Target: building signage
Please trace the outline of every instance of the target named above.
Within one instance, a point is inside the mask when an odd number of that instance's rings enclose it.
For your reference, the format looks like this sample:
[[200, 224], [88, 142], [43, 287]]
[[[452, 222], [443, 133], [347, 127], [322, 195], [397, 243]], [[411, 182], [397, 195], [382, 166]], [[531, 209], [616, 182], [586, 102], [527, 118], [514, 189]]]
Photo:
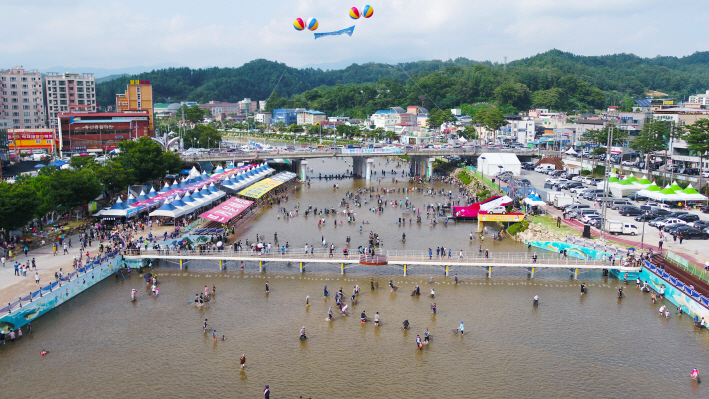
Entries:
[[367, 149], [359, 148], [353, 149], [342, 149], [342, 154], [397, 154], [402, 152], [400, 148], [365, 148]]
[[151, 83], [147, 80], [130, 80], [130, 84], [133, 85], [146, 85]]
[[17, 131], [8, 131], [8, 135], [9, 147], [13, 149], [29, 150], [32, 149], [45, 149], [52, 150], [54, 146], [54, 131], [38, 132], [30, 132], [19, 130]]
[[114, 125], [110, 124], [81, 124], [83, 125], [78, 125], [74, 126], [72, 130], [99, 130], [114, 129], [115, 127]]

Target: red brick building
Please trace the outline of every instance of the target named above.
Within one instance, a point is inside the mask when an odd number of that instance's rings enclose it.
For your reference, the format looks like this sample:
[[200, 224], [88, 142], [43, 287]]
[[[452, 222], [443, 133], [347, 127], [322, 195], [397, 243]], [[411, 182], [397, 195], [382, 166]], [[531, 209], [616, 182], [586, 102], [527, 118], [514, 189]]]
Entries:
[[127, 111], [118, 113], [65, 113], [58, 116], [60, 122], [57, 131], [58, 148], [63, 152], [75, 153], [80, 152], [106, 152], [117, 148], [122, 141], [133, 139], [144, 136], [150, 137], [149, 115], [147, 111]]

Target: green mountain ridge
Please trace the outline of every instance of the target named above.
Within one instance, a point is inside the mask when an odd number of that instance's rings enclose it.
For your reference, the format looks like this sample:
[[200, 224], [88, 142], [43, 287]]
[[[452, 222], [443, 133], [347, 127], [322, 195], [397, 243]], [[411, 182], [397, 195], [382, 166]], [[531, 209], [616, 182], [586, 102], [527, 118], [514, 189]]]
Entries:
[[96, 85], [100, 105], [115, 104], [115, 93], [122, 93], [130, 79], [150, 80], [154, 86], [154, 102], [187, 100], [205, 102], [212, 100], [234, 102], [246, 98], [262, 100], [270, 97], [269, 107], [308, 107], [335, 114], [363, 117], [379, 109], [416, 104], [430, 108], [447, 108], [487, 101], [507, 108], [511, 112], [533, 106], [563, 110], [578, 110], [600, 108], [613, 104], [627, 107], [632, 105], [632, 98], [643, 97], [646, 90], [659, 90], [681, 99], [709, 88], [709, 52], [699, 52], [683, 57], [659, 56], [645, 59], [632, 54], [620, 54], [597, 56], [581, 56], [558, 50], [551, 50], [544, 53], [511, 62], [505, 72], [502, 65], [465, 59], [420, 61], [394, 65], [377, 63], [355, 64], [340, 70], [299, 69], [263, 59], [255, 60], [236, 68], [209, 68], [205, 69], [171, 68], [122, 77]]

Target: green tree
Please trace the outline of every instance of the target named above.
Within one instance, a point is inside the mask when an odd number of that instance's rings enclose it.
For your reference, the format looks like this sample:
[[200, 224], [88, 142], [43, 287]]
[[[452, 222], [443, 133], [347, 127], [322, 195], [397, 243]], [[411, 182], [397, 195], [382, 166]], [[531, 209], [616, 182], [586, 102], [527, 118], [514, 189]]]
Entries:
[[86, 155], [81, 156], [75, 156], [71, 158], [70, 162], [70, 166], [76, 169], [82, 169], [86, 167], [91, 168], [96, 165], [95, 158], [92, 156]]
[[[147, 137], [141, 137], [135, 141], [123, 141], [120, 145], [121, 154], [114, 160], [121, 164], [125, 170], [133, 170], [136, 182], [147, 182], [155, 179], [164, 177], [167, 172], [179, 170], [177, 166], [179, 158], [173, 153], [165, 152], [160, 144]], [[179, 161], [180, 166], [181, 168], [181, 161]]]
[[190, 106], [184, 105], [177, 111], [176, 116], [181, 119], [184, 111], [184, 119], [189, 122], [196, 124], [200, 123], [204, 121], [205, 117], [211, 115], [209, 109], [202, 109], [197, 106]]
[[120, 162], [116, 161], [108, 162], [103, 166], [100, 167], [95, 170], [96, 175], [108, 192], [115, 193], [125, 189], [129, 185], [135, 182], [135, 175], [132, 169], [128, 170], [124, 169]]
[[216, 148], [222, 140], [222, 135], [215, 127], [206, 125], [198, 125], [193, 129], [186, 131], [183, 137], [186, 144], [193, 146], [196, 148]]
[[531, 100], [531, 93], [529, 89], [526, 85], [519, 83], [508, 83], [499, 86], [494, 91], [494, 97], [498, 105], [511, 105], [519, 109], [523, 109], [529, 107]]
[[669, 134], [669, 130], [665, 122], [659, 121], [652, 121], [644, 125], [642, 130], [634, 140], [630, 144], [631, 147], [645, 155], [645, 169], [649, 169], [649, 158], [651, 153], [658, 151], [666, 150], [668, 144], [667, 137]]
[[495, 108], [489, 108], [478, 111], [472, 121], [481, 125], [490, 131], [494, 132], [498, 130], [503, 126], [507, 125], [507, 121], [504, 117], [504, 115], [499, 109]]
[[84, 205], [98, 197], [103, 190], [103, 186], [98, 179], [95, 173], [89, 169], [73, 170], [64, 169], [58, 170], [54, 173], [50, 182], [53, 191], [52, 196], [56, 204], [69, 208], [74, 208]]
[[33, 186], [25, 183], [21, 184], [19, 183], [11, 184], [4, 182], [0, 182], [0, 229], [7, 231], [15, 230], [25, 225], [33, 219], [35, 214], [35, 208], [39, 205], [40, 200]]
[[467, 140], [472, 140], [477, 139], [478, 135], [477, 136], [477, 132], [473, 126], [467, 126], [461, 131], [460, 129], [458, 132], [460, 136], [465, 138]]
[[[698, 184], [701, 190], [702, 184], [702, 169], [703, 161], [709, 154], [709, 119], [701, 119], [690, 125], [684, 127], [685, 134], [683, 135], [688, 144], [688, 149], [695, 152], [696, 155], [700, 157], [700, 171]], [[709, 186], [707, 189], [707, 195], [709, 195]]]
[[455, 116], [448, 110], [442, 110], [435, 108], [430, 110], [428, 116], [428, 127], [432, 129], [436, 129], [440, 127], [443, 123], [453, 122], [457, 120]]

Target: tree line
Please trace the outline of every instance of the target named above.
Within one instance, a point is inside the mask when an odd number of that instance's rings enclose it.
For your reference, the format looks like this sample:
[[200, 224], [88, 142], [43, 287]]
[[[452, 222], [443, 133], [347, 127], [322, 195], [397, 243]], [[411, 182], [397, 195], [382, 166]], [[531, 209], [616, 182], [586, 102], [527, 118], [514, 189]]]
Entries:
[[110, 194], [125, 190], [128, 185], [162, 179], [168, 173], [178, 173], [183, 167], [183, 161], [174, 153], [164, 151], [160, 144], [146, 137], [142, 137], [136, 141], [123, 141], [119, 147], [121, 152], [113, 159], [100, 166], [91, 156], [77, 156], [71, 158], [70, 169], [59, 169], [53, 166], [47, 166], [39, 169], [36, 176], [22, 175], [17, 177], [14, 184], [0, 181], [0, 229], [7, 231], [14, 230], [23, 226], [35, 219], [42, 219], [53, 213], [70, 211], [81, 207], [94, 200], [103, 193]]
[[644, 58], [629, 54], [588, 57], [552, 50], [535, 56], [512, 62], [506, 68], [490, 62], [478, 62], [462, 58], [446, 61], [421, 61], [395, 65], [371, 63], [351, 66], [342, 70], [298, 69], [267, 60], [255, 60], [237, 68], [209, 68], [205, 69], [171, 68], [122, 77], [97, 85], [97, 93], [101, 104], [115, 104], [115, 93], [122, 92], [130, 79], [150, 80], [153, 85], [155, 102], [191, 100], [201, 102], [212, 100], [235, 102], [245, 98], [262, 99], [269, 98], [269, 109], [284, 107], [314, 108], [331, 114], [363, 118], [378, 110], [394, 106], [420, 105], [430, 109], [447, 109], [484, 102], [493, 103], [509, 113], [531, 107], [548, 108], [560, 111], [591, 110], [617, 104], [622, 109], [633, 107], [633, 97], [642, 97], [647, 90], [661, 91], [677, 98], [685, 98], [709, 87], [709, 52], [699, 52], [687, 57], [666, 57]]

